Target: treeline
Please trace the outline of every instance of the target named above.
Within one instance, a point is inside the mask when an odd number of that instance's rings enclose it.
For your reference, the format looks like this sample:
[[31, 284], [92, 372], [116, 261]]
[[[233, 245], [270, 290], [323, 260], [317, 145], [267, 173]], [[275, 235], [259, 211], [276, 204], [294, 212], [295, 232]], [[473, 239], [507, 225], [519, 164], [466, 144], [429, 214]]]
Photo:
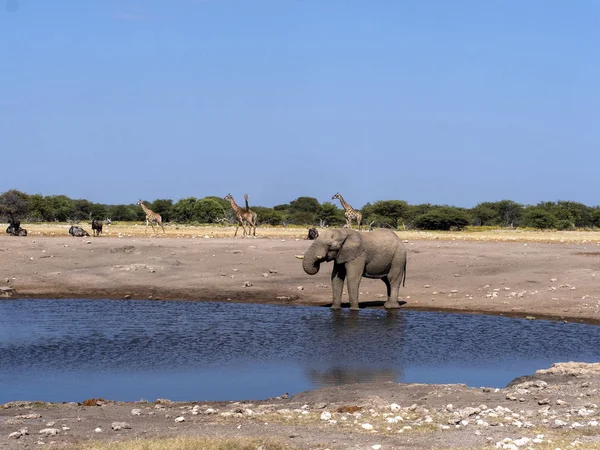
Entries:
[[[427, 204], [411, 205], [402, 200], [382, 200], [366, 204], [361, 210], [363, 217], [363, 227], [384, 227], [397, 229], [460, 230], [468, 226], [519, 227], [566, 230], [573, 229], [588, 229], [600, 227], [600, 206], [591, 207], [573, 201], [542, 202], [535, 205], [523, 205], [510, 200], [481, 203], [472, 208]], [[37, 194], [30, 195], [16, 190], [10, 190], [0, 194], [0, 216], [5, 220], [12, 217], [31, 222], [78, 222], [87, 220], [109, 218], [114, 221], [143, 221], [146, 215], [137, 204], [113, 205], [94, 203], [84, 199], [72, 199], [64, 195], [44, 196]], [[284, 226], [290, 225], [305, 226], [340, 226], [345, 224], [344, 211], [332, 202], [321, 203], [314, 197], [300, 197], [288, 203], [273, 207], [251, 206], [258, 216], [259, 225]], [[202, 198], [188, 197], [174, 202], [170, 199], [158, 199], [144, 204], [162, 216], [164, 222], [171, 222], [191, 224], [225, 224], [234, 223], [236, 219], [229, 202], [220, 197], [210, 196]], [[243, 199], [237, 203], [243, 207]]]

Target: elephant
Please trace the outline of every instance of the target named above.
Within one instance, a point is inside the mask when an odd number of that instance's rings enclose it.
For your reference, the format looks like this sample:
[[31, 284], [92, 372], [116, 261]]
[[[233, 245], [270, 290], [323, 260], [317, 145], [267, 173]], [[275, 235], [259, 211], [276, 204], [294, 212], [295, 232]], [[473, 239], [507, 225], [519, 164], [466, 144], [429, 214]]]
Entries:
[[378, 229], [368, 233], [363, 233], [349, 229], [324, 229], [305, 253], [303, 259], [303, 270], [310, 275], [315, 275], [319, 270], [321, 262], [334, 261], [331, 279], [333, 295], [332, 309], [340, 309], [344, 283], [346, 277], [351, 310], [358, 310], [359, 306], [358, 298], [360, 281], [362, 277], [380, 279], [384, 282], [387, 288], [387, 300], [383, 306], [387, 309], [395, 309], [401, 307], [398, 298], [400, 285], [404, 285], [406, 276], [407, 252], [402, 242], [393, 230], [385, 229]]

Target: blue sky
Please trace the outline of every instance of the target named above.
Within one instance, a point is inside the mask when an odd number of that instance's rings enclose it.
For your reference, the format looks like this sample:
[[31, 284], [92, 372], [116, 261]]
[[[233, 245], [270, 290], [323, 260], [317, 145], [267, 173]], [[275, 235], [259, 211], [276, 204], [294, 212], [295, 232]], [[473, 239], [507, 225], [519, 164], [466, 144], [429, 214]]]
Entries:
[[574, 200], [590, 205], [600, 204], [598, 174], [600, 159], [600, 57], [600, 2], [552, 0], [160, 0], [5, 0], [0, 12], [0, 87], [0, 147], [2, 151], [1, 192], [14, 187], [29, 193], [62, 194], [104, 203], [131, 203], [143, 199], [223, 196], [230, 191], [237, 199], [247, 192], [253, 205], [273, 206], [306, 194], [325, 201], [338, 191], [355, 207], [382, 199], [403, 199], [412, 204], [429, 203], [471, 207], [479, 202], [510, 199], [526, 204], [549, 200]]

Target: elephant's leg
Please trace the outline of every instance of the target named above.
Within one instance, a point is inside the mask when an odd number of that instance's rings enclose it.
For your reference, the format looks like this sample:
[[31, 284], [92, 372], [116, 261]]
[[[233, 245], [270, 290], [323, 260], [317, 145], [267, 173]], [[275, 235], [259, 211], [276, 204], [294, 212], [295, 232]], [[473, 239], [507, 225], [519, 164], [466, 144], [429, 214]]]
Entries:
[[333, 300], [332, 309], [340, 309], [341, 305], [343, 290], [344, 283], [346, 276], [346, 268], [342, 265], [334, 264], [334, 265], [331, 277]]
[[359, 288], [362, 277], [363, 269], [364, 265], [362, 265], [347, 263], [346, 265], [348, 292], [350, 304], [350, 310], [359, 310], [359, 303], [358, 299], [359, 295]]
[[400, 283], [401, 279], [395, 279], [391, 281], [386, 277], [382, 279], [386, 285], [387, 289], [387, 295], [388, 297], [386, 303], [384, 304], [384, 308], [389, 309], [397, 309], [401, 307], [398, 301]]

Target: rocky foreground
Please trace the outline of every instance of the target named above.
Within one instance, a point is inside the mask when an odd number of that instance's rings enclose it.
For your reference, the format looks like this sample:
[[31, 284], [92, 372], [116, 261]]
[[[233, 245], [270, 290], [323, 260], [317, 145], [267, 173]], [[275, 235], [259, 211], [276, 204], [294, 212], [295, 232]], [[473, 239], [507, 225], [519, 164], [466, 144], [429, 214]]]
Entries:
[[290, 397], [285, 396], [254, 402], [181, 403], [160, 399], [153, 403], [142, 402], [130, 403], [91, 399], [81, 403], [52, 404], [29, 402], [11, 402], [0, 407], [0, 448], [37, 448], [45, 443], [61, 447], [95, 441], [128, 440], [138, 438], [186, 436], [231, 437], [272, 437], [292, 448], [313, 449], [472, 448], [530, 449], [600, 448], [600, 364], [570, 363], [556, 363], [550, 368], [515, 380], [503, 389], [468, 387], [464, 385], [435, 385], [392, 383], [353, 384], [304, 392]]

